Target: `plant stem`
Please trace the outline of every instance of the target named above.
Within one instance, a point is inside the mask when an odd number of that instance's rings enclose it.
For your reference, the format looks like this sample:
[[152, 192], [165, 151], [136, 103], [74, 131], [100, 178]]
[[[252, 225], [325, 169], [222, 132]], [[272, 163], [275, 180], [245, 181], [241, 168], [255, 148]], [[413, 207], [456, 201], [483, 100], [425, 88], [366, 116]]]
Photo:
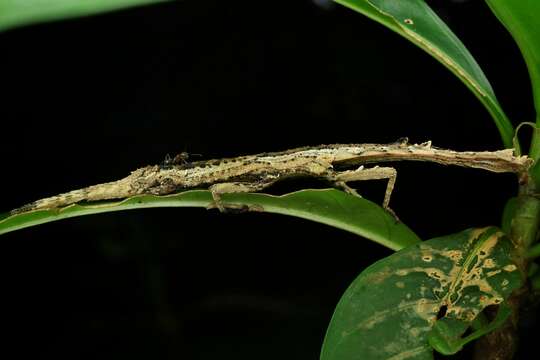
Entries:
[[536, 128], [533, 133], [530, 147], [529, 151], [529, 155], [535, 162], [531, 170], [530, 171], [531, 175], [535, 181], [537, 187], [540, 187], [540, 162], [538, 161], [540, 158], [540, 112], [539, 110], [536, 120]]
[[[537, 134], [537, 133], [536, 129], [533, 134], [529, 151], [529, 156], [535, 160], [535, 161], [539, 159], [540, 153], [540, 140]], [[536, 126], [539, 127], [540, 118], [539, 116], [536, 120]]]
[[474, 359], [491, 360], [512, 360], [516, 349], [518, 337], [517, 328], [519, 308], [524, 297], [528, 294], [527, 275], [528, 260], [527, 256], [527, 252], [530, 246], [536, 241], [540, 220], [540, 200], [536, 195], [536, 182], [531, 180], [521, 185], [519, 191], [515, 212], [511, 224], [510, 236], [515, 247], [513, 256], [516, 263], [521, 272], [524, 286], [507, 300], [512, 309], [513, 314], [503, 327], [483, 337], [476, 343], [475, 350]]
[[540, 220], [540, 200], [536, 195], [536, 185], [535, 181], [528, 181], [528, 183], [520, 186], [519, 194], [517, 199], [516, 210], [511, 225], [511, 238], [516, 248], [517, 256], [516, 260], [521, 263], [518, 265], [523, 265], [522, 269], [526, 275], [525, 268], [527, 262], [525, 258], [526, 252], [532, 244], [536, 241], [536, 237]]

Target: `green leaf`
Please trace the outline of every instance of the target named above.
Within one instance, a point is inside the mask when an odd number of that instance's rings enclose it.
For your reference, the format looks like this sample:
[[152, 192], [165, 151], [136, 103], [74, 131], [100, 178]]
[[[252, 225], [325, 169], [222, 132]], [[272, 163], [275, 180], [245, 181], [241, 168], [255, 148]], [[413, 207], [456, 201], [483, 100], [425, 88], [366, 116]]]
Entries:
[[535, 105], [537, 112], [540, 112], [540, 29], [538, 16], [540, 16], [540, 1], [536, 0], [517, 0], [513, 1], [505, 0], [486, 0], [487, 3], [497, 17], [511, 34], [519, 47], [527, 65], [532, 83], [533, 92]]
[[504, 302], [499, 307], [497, 315], [493, 321], [487, 325], [475, 331], [462, 339], [461, 334], [466, 330], [467, 326], [463, 329], [464, 323], [457, 319], [446, 317], [436, 321], [431, 331], [428, 335], [428, 341], [432, 348], [445, 355], [452, 355], [460, 351], [466, 344], [479, 338], [503, 326], [506, 321], [512, 313], [511, 307]]
[[506, 236], [494, 227], [484, 229], [474, 229], [430, 240], [407, 248], [377, 262], [363, 271], [347, 290], [338, 304], [328, 329], [321, 353], [321, 360], [422, 359], [433, 359], [433, 350], [427, 341], [437, 321], [444, 321], [437, 330], [443, 330], [445, 338], [458, 339], [486, 306], [502, 303], [521, 283], [521, 275], [510, 259], [512, 244]]
[[[536, 112], [536, 125], [540, 128], [540, 29], [538, 17], [540, 14], [540, 1], [536, 0], [486, 0], [487, 3], [497, 17], [510, 33], [518, 45], [527, 65], [532, 84], [533, 95]], [[537, 130], [533, 133], [533, 138], [530, 150], [530, 156], [537, 161], [540, 157], [540, 140], [539, 131]], [[540, 166], [538, 162], [531, 172], [537, 184], [540, 185]]]
[[[497, 100], [491, 86], [480, 67], [463, 44], [423, 0], [333, 0], [336, 2], [355, 10], [384, 25], [407, 39], [424, 50], [439, 61], [451, 71], [471, 90], [487, 109], [493, 118], [502, 138], [505, 147], [512, 148], [513, 128]], [[396, 66], [398, 63], [399, 55], [396, 55]]]
[[526, 258], [531, 259], [535, 259], [539, 257], [540, 257], [540, 244], [534, 244], [533, 246], [529, 247], [529, 248], [526, 253]]
[[0, 31], [18, 26], [41, 22], [88, 15], [96, 14], [140, 5], [158, 3], [167, 0], [0, 0]]
[[[222, 195], [222, 202], [225, 207], [235, 209], [275, 213], [299, 217], [326, 224], [360, 235], [394, 250], [398, 250], [405, 247], [420, 242], [418, 236], [407, 227], [379, 206], [365, 199], [350, 195], [335, 189], [326, 189], [322, 190], [303, 190], [280, 196], [274, 196], [260, 193], [226, 194]], [[112, 202], [105, 202], [71, 205], [61, 209], [32, 211], [11, 216], [0, 219], [0, 234], [24, 228], [71, 217], [123, 210], [157, 207], [211, 207], [214, 203], [210, 192], [205, 190], [194, 190], [166, 196], [153, 196], [149, 195], [135, 196], [122, 201]]]

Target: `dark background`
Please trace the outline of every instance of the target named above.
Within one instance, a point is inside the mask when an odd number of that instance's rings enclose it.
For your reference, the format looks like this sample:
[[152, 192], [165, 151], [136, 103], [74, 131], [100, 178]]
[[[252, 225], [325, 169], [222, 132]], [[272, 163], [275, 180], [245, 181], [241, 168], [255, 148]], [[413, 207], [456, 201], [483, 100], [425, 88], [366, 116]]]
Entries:
[[[0, 34], [0, 81], [3, 91], [1, 107], [2, 212], [42, 197], [93, 184], [118, 179], [139, 166], [161, 162], [166, 155], [188, 150], [206, 158], [232, 156], [323, 143], [391, 142], [406, 135], [414, 142], [432, 141], [436, 146], [461, 150], [496, 150], [502, 145], [489, 114], [463, 84], [434, 59], [385, 28], [345, 8], [322, 1], [202, 1], [188, 0], [80, 19], [21, 28]], [[155, 209], [81, 217], [2, 235], [0, 265], [3, 304], [0, 320], [5, 334], [1, 351], [16, 350], [14, 360], [31, 354], [62, 359], [316, 359], [332, 312], [342, 293], [363, 268], [392, 251], [346, 232], [300, 219], [268, 214], [221, 214], [201, 209]], [[425, 239], [474, 227], [499, 223], [504, 202], [517, 189], [514, 176], [426, 164], [397, 164], [399, 175], [391, 206], [405, 223]], [[463, 41], [484, 69], [508, 115], [517, 123], [534, 118], [527, 70], [513, 41], [482, 1], [428, 1]], [[382, 201], [385, 182], [359, 184], [360, 193], [376, 202]], [[276, 193], [325, 184], [291, 183], [271, 190]]]

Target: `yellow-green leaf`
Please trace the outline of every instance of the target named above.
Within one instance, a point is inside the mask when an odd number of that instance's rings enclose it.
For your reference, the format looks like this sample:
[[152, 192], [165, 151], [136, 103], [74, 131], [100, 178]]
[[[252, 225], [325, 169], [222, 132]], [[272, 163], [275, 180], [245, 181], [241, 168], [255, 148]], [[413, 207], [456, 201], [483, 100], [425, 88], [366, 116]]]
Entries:
[[433, 338], [437, 342], [443, 334], [446, 339], [459, 340], [471, 323], [485, 307], [502, 303], [521, 283], [521, 276], [510, 257], [512, 246], [511, 241], [500, 231], [494, 227], [485, 229], [474, 229], [430, 240], [407, 248], [377, 262], [363, 271], [347, 290], [338, 304], [328, 329], [322, 350], [321, 360], [433, 359], [433, 349], [428, 339], [437, 321], [443, 322], [436, 330], [444, 332]]

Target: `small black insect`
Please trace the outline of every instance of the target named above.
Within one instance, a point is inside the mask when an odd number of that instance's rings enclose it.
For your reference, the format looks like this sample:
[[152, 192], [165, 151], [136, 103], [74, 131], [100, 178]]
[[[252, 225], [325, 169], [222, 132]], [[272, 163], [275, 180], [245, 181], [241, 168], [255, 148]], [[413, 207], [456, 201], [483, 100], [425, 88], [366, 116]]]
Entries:
[[393, 143], [390, 144], [392, 145], [396, 145], [404, 147], [405, 146], [409, 145], [409, 141], [408, 137], [401, 137]]
[[191, 155], [202, 156], [199, 154], [188, 154], [190, 153], [184, 151], [172, 157], [168, 154], [166, 154], [165, 158], [161, 164], [161, 166], [160, 164], [161, 169], [170, 169], [175, 165], [183, 165], [188, 163], [188, 159], [189, 159]]

